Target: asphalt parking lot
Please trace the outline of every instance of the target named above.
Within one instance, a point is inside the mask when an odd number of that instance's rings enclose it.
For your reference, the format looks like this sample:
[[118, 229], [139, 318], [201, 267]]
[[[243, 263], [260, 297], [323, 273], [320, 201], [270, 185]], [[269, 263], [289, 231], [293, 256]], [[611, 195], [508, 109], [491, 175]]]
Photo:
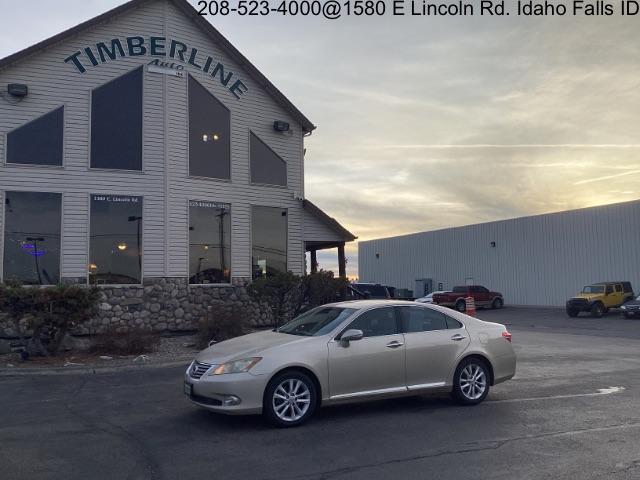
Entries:
[[462, 479], [640, 479], [640, 322], [610, 314], [600, 320], [583, 317], [568, 319], [561, 310], [506, 309], [499, 311], [479, 311], [480, 318], [508, 324], [519, 358], [517, 378], [494, 388], [486, 402], [476, 407], [459, 407], [446, 397], [420, 397], [322, 409], [308, 425], [292, 430], [271, 429], [258, 417], [222, 417], [194, 408], [182, 397], [182, 367], [87, 375], [0, 377], [0, 477], [4, 479], [261, 479], [368, 479], [387, 478], [414, 479], [435, 478]]

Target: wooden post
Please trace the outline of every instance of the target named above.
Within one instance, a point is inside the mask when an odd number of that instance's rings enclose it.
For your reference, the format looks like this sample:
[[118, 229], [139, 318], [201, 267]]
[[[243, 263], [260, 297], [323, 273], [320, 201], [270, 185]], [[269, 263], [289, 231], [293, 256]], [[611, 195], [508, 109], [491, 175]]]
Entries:
[[338, 246], [338, 253], [339, 271], [339, 275], [340, 277], [345, 279], [347, 278], [346, 271], [346, 262], [345, 249], [345, 245], [343, 242], [342, 244]]
[[316, 250], [312, 250], [310, 251], [311, 263], [311, 273], [313, 274], [317, 273], [318, 266], [317, 259], [317, 252]]

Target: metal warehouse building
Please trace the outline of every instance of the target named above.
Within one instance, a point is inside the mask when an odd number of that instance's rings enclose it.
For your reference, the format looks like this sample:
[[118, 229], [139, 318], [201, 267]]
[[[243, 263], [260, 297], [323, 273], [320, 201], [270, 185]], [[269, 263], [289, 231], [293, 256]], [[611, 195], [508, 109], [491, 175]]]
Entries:
[[361, 281], [378, 283], [413, 290], [416, 297], [433, 290], [448, 289], [456, 285], [480, 284], [503, 293], [507, 304], [518, 305], [561, 306], [584, 285], [601, 281], [631, 281], [636, 291], [640, 288], [640, 201], [623, 203], [454, 228], [363, 242], [359, 243], [359, 276]]
[[107, 300], [102, 305], [104, 321], [140, 323], [153, 312], [161, 328], [178, 326], [210, 298], [236, 300], [244, 294], [240, 289], [254, 278], [288, 270], [300, 275], [305, 273], [305, 252], [338, 247], [340, 271], [344, 274], [344, 244], [356, 238], [304, 197], [304, 140], [316, 127], [243, 55], [185, 0], [135, 0], [0, 61], [0, 269], [2, 280], [16, 280], [33, 285], [76, 283], [103, 286]]

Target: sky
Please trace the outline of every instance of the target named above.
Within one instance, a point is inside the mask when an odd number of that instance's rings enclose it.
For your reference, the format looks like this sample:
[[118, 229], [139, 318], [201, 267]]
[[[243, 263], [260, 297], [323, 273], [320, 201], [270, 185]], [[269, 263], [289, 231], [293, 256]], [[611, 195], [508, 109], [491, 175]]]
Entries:
[[[640, 43], [638, 17], [455, 17], [386, 17], [378, 18], [351, 17], [333, 21], [306, 17], [207, 17], [213, 24], [271, 80], [318, 128], [306, 142], [306, 196], [362, 240], [638, 199], [640, 194]], [[19, 11], [9, 0], [0, 0], [0, 7], [11, 22], [0, 21], [0, 58], [123, 3], [119, 0], [41, 0], [28, 3], [34, 7]], [[348, 245], [348, 274], [357, 278], [357, 244]], [[336, 269], [337, 261], [335, 250], [318, 254], [321, 268]]]

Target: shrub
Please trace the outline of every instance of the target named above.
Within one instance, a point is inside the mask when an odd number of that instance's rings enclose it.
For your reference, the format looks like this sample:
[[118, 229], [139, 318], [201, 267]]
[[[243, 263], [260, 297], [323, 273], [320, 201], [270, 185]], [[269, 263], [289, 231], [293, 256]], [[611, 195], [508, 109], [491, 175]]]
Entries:
[[[6, 283], [0, 287], [0, 306], [14, 324], [22, 340], [27, 346], [27, 350], [30, 355], [55, 355], [58, 351], [63, 340], [69, 330], [91, 319], [96, 312], [100, 294], [97, 289], [77, 286], [67, 286], [63, 285], [45, 288], [25, 287], [15, 283]], [[26, 321], [26, 329], [31, 332], [31, 338], [25, 342], [25, 332], [22, 325], [22, 321]]]
[[248, 316], [244, 309], [233, 306], [226, 307], [221, 303], [210, 306], [206, 317], [201, 320], [198, 332], [198, 348], [206, 348], [211, 341], [219, 342], [246, 334], [250, 331], [250, 324]]
[[339, 293], [348, 286], [348, 280], [341, 278], [335, 278], [333, 272], [321, 270], [321, 271], [306, 276], [302, 278], [303, 283], [304, 309], [311, 309], [334, 301]]
[[95, 353], [117, 355], [138, 355], [153, 352], [160, 342], [160, 337], [149, 330], [135, 328], [122, 332], [118, 332], [115, 328], [111, 328], [103, 333], [95, 336], [92, 340], [91, 352]]
[[265, 304], [271, 309], [276, 327], [287, 322], [300, 311], [303, 303], [303, 287], [301, 278], [291, 272], [285, 273], [278, 273], [272, 276], [256, 279], [248, 288], [249, 295], [260, 304]]

